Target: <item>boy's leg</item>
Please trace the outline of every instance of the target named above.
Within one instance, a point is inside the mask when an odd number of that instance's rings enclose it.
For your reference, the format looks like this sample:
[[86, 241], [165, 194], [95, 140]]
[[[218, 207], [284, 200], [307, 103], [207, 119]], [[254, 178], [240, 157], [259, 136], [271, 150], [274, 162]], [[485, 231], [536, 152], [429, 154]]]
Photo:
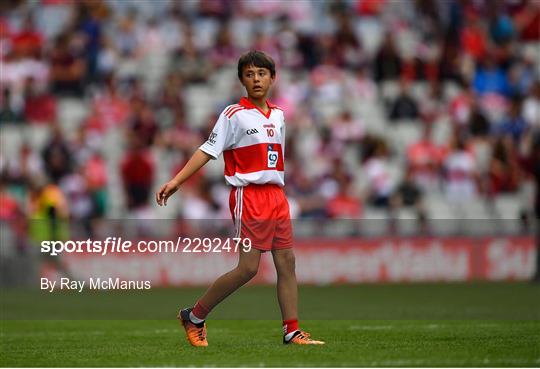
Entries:
[[240, 250], [239, 255], [239, 262], [236, 268], [218, 278], [195, 305], [194, 308], [187, 308], [180, 310], [178, 318], [185, 330], [188, 341], [194, 346], [209, 346], [206, 337], [206, 325], [204, 320], [209, 312], [229, 295], [251, 279], [257, 273], [260, 259], [261, 251], [253, 248], [248, 252]]
[[249, 252], [239, 251], [239, 261], [237, 267], [219, 277], [198, 301], [193, 311], [193, 315], [199, 319], [204, 320], [206, 316], [211, 310], [228, 296], [250, 280], [255, 276], [258, 270], [261, 255], [261, 251], [253, 248]]
[[325, 342], [311, 339], [309, 334], [299, 329], [298, 322], [298, 294], [296, 277], [295, 272], [295, 256], [292, 248], [278, 249], [272, 250], [273, 258], [277, 273], [277, 294], [283, 320], [284, 336], [283, 342], [289, 344], [323, 344]]
[[277, 289], [278, 301], [280, 306], [282, 317], [284, 321], [293, 319], [297, 319], [298, 315], [297, 306], [298, 297], [297, 284], [295, 272], [295, 256], [292, 248], [273, 250], [272, 254], [277, 274]]

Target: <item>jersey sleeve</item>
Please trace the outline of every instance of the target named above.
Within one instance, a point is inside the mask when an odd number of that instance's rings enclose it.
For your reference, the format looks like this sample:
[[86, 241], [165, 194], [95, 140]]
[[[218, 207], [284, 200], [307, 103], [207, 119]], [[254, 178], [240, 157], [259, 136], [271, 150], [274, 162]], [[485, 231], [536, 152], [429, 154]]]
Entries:
[[222, 112], [217, 121], [206, 142], [201, 145], [199, 149], [208, 154], [214, 159], [216, 159], [221, 155], [224, 150], [226, 150], [234, 145], [234, 131], [230, 121], [224, 113]]

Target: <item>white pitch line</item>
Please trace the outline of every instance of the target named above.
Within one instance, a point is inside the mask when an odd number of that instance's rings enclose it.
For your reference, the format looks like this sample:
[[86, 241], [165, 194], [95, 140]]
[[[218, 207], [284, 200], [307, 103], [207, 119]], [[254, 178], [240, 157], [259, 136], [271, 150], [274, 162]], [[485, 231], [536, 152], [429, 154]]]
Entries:
[[79, 332], [21, 332], [9, 333], [5, 333], [5, 337], [15, 336], [18, 337], [32, 337], [55, 336], [78, 335], [102, 335], [107, 334], [103, 331], [81, 331]]
[[[479, 361], [476, 359], [472, 358], [468, 360], [436, 360], [414, 359], [402, 359], [392, 360], [374, 361], [370, 362], [370, 365], [375, 366], [382, 366], [386, 367], [399, 366], [418, 366], [427, 364], [449, 366], [460, 366], [473, 364]], [[532, 362], [531, 361], [513, 358], [500, 358], [494, 359], [484, 358], [481, 363], [488, 364], [501, 365], [505, 364], [520, 365], [529, 365], [532, 363], [536, 363], [540, 362], [540, 358]]]
[[[398, 324], [376, 325], [355, 325], [349, 326], [348, 330], [376, 330], [405, 329], [409, 329], [413, 328], [418, 329], [427, 329], [431, 330], [452, 328], [457, 326], [468, 325], [471, 323], [469, 322], [464, 323], [462, 322], [451, 322], [451, 321], [447, 324], [420, 323], [418, 324]], [[499, 323], [480, 323], [478, 324], [474, 324], [474, 327], [483, 328], [491, 328], [503, 326]]]
[[362, 326], [354, 325], [347, 328], [350, 330], [388, 330], [393, 329], [393, 326], [387, 325], [364, 325]]

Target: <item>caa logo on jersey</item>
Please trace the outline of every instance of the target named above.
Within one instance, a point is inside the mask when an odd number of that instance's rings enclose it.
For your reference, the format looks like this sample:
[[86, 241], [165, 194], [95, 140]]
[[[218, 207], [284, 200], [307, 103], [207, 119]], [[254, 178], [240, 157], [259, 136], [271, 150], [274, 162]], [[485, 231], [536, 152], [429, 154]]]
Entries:
[[267, 164], [268, 168], [276, 168], [277, 166], [278, 156], [278, 152], [273, 150], [273, 145], [268, 145], [268, 160]]
[[257, 129], [253, 128], [254, 129], [248, 129], [246, 132], [247, 135], [251, 135], [259, 133]]
[[210, 145], [214, 145], [216, 143], [217, 133], [213, 132], [209, 135], [208, 142]]

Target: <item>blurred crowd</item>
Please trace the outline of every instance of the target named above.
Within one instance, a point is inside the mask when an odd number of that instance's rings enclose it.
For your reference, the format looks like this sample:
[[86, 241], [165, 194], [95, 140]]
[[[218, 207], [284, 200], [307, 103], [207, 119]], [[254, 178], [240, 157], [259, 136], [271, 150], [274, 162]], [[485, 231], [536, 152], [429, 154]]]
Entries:
[[[278, 77], [270, 100], [285, 109], [287, 127], [286, 186], [294, 218], [362, 218], [367, 207], [386, 210], [390, 217], [397, 208], [410, 207], [421, 222], [428, 217], [425, 197], [432, 193], [440, 194], [451, 202], [489, 201], [502, 194], [515, 194], [538, 181], [540, 157], [540, 1], [531, 0], [421, 0], [265, 1], [209, 0], [161, 1], [51, 0], [27, 1], [7, 0], [0, 3], [1, 88], [0, 125], [47, 127], [50, 134], [42, 148], [23, 142], [17, 155], [0, 157], [0, 220], [22, 215], [29, 218], [56, 217], [78, 220], [91, 231], [93, 221], [107, 217], [115, 200], [111, 175], [119, 176], [123, 196], [121, 217], [137, 214], [144, 218], [154, 206], [153, 190], [175, 173], [206, 138], [221, 110], [243, 95], [239, 83], [234, 83], [226, 90], [216, 90], [201, 125], [191, 119], [196, 108], [185, 92], [194, 87], [212, 85], [224, 73], [234, 78], [238, 55], [252, 48], [268, 52], [276, 60]], [[225, 184], [219, 173], [205, 169], [186, 185], [176, 217], [209, 219], [228, 216]], [[65, 100], [82, 102], [89, 112], [82, 120], [59, 125], [59, 106]], [[406, 124], [421, 132], [418, 139], [401, 148], [392, 139], [392, 132]], [[447, 121], [450, 129], [442, 142], [434, 139], [434, 129], [440, 121]], [[380, 109], [383, 132], [372, 128], [372, 109]], [[165, 153], [174, 162], [159, 176], [162, 164], [156, 152]], [[113, 166], [108, 155], [111, 149], [119, 150], [122, 156]], [[117, 142], [104, 139], [110, 131], [121, 132]], [[532, 216], [532, 206], [523, 208], [523, 217]], [[425, 93], [419, 95], [412, 92], [419, 85]]]

